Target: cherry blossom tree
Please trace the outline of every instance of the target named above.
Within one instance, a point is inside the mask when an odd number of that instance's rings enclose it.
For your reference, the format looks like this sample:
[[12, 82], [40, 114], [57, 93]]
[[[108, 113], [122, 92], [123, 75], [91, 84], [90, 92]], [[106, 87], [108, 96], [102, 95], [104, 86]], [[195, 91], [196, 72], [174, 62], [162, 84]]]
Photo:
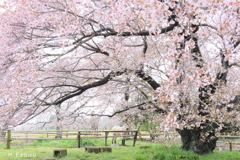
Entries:
[[[166, 127], [176, 129], [181, 137], [183, 150], [192, 150], [198, 154], [211, 153], [215, 148], [219, 132], [224, 130], [227, 124], [239, 125], [239, 107], [240, 83], [239, 78], [240, 56], [239, 51], [240, 35], [239, 2], [234, 0], [100, 0], [9, 0], [1, 5], [2, 11], [0, 21], [0, 63], [1, 85], [0, 97], [7, 103], [0, 106], [0, 125], [16, 126], [26, 122], [56, 106], [61, 106], [61, 110], [64, 110], [62, 117], [70, 117], [74, 119], [82, 114], [91, 114], [94, 109], [95, 115], [112, 117], [116, 115], [129, 112], [133, 109], [148, 112], [157, 112], [159, 119], [163, 119]], [[131, 99], [139, 94], [145, 96], [147, 100], [136, 102]]]

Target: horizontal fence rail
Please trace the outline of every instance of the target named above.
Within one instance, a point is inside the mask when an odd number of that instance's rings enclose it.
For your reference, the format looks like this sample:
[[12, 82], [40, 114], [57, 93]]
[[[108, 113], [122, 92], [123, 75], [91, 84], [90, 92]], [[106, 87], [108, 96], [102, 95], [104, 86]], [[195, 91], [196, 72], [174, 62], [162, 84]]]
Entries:
[[221, 135], [220, 137], [219, 135], [219, 138], [223, 138], [222, 139], [227, 141], [228, 142], [220, 141], [218, 142], [224, 143], [229, 145], [229, 150], [232, 151], [233, 149], [233, 145], [240, 145], [240, 142], [235, 142], [231, 140], [236, 139], [240, 139], [240, 136], [225, 135]]

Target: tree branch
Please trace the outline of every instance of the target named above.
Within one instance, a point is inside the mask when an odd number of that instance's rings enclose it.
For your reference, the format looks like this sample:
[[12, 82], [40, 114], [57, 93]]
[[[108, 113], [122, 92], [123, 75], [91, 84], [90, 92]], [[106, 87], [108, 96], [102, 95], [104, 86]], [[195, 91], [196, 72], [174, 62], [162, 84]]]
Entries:
[[110, 72], [107, 76], [102, 79], [98, 81], [94, 82], [93, 83], [78, 87], [78, 89], [74, 91], [70, 94], [60, 97], [53, 102], [53, 104], [48, 104], [51, 105], [58, 105], [62, 103], [67, 100], [79, 95], [80, 95], [85, 91], [92, 88], [96, 87], [101, 86], [109, 82], [113, 77], [118, 76], [126, 72]]
[[143, 110], [142, 106], [144, 105], [148, 105], [149, 104], [153, 105], [155, 109], [156, 109], [156, 111], [160, 113], [160, 112], [162, 113], [166, 113], [166, 111], [164, 109], [160, 108], [157, 107], [152, 104], [156, 103], [154, 102], [156, 101], [149, 101], [141, 103], [140, 104], [124, 108], [115, 112], [112, 114], [86, 114], [89, 116], [105, 116], [112, 117], [116, 115], [117, 114], [119, 114], [127, 111], [134, 108], [139, 108], [137, 109]]
[[159, 87], [161, 87], [160, 84], [157, 83], [151, 76], [147, 75], [141, 70], [139, 71], [137, 71], [135, 72], [137, 76], [141, 78], [145, 81], [155, 90]]

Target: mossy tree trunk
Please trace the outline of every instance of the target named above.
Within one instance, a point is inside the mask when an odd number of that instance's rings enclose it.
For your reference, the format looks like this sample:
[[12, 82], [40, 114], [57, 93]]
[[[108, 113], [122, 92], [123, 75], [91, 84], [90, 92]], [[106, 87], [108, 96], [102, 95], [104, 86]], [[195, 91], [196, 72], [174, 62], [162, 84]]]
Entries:
[[201, 154], [199, 155], [206, 154], [214, 152], [213, 151], [216, 147], [216, 143], [218, 138], [216, 137], [214, 132], [209, 132], [212, 134], [210, 134], [206, 137], [204, 137], [202, 136], [203, 132], [204, 131], [198, 128], [194, 128], [196, 129], [189, 129], [177, 130], [181, 137], [182, 145], [182, 149], [185, 150], [189, 151], [190, 150], [194, 151], [197, 154]]

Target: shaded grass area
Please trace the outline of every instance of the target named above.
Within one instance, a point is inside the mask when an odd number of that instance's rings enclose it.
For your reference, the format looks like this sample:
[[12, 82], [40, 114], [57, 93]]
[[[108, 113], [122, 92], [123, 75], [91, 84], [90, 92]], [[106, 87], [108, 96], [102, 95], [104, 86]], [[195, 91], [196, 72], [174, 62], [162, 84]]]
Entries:
[[[126, 141], [126, 146], [112, 147], [112, 153], [97, 153], [99, 154], [91, 153], [87, 153], [84, 148], [74, 148], [78, 145], [76, 140], [57, 140], [53, 141], [47, 140], [37, 140], [29, 144], [21, 145], [12, 145], [10, 150], [6, 150], [4, 144], [0, 145], [0, 160], [23, 160], [27, 159], [32, 160], [37, 160], [42, 157], [49, 158], [53, 158], [53, 150], [59, 148], [63, 148], [67, 149], [67, 156], [61, 158], [61, 160], [182, 160], [180, 159], [189, 160], [240, 160], [240, 152], [234, 151], [233, 152], [227, 151], [216, 151], [212, 154], [199, 156], [189, 151], [182, 151], [179, 145], [173, 145], [170, 147], [160, 144], [153, 144], [145, 142], [137, 142], [136, 147], [132, 147], [132, 141]], [[87, 146], [104, 146], [104, 139], [93, 139], [91, 140], [83, 140], [80, 144]], [[140, 146], [150, 146], [153, 148], [141, 149], [140, 150]], [[110, 146], [111, 142], [109, 139], [108, 143]], [[120, 140], [116, 141], [120, 144]], [[23, 143], [19, 141], [19, 144]], [[18, 144], [15, 141], [14, 144]]]

